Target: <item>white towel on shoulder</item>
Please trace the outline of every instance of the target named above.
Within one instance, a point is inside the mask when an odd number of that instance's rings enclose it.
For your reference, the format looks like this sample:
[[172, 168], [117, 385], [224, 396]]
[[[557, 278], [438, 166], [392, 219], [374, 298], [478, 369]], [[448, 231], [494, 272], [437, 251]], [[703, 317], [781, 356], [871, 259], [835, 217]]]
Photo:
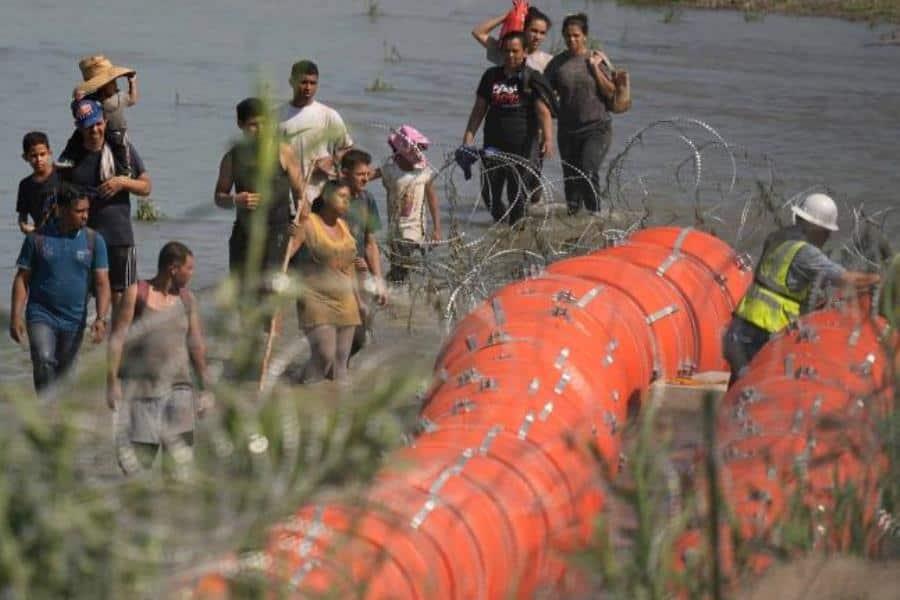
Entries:
[[111, 150], [108, 144], [104, 144], [101, 154], [99, 173], [99, 177], [101, 182], [105, 181], [115, 176], [115, 161]]

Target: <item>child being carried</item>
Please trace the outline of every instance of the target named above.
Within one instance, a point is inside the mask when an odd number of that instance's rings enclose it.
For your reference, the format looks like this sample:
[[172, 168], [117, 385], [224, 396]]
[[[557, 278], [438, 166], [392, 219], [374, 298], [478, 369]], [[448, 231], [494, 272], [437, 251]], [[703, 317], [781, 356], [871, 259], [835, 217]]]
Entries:
[[[84, 98], [95, 100], [102, 105], [107, 123], [105, 137], [115, 162], [115, 175], [131, 176], [130, 161], [125, 110], [138, 102], [138, 92], [135, 69], [125, 67], [115, 66], [103, 54], [83, 58], [78, 64], [83, 77], [83, 82], [76, 86], [73, 92], [72, 109]], [[69, 167], [78, 164], [84, 153], [83, 146], [80, 142], [79, 132], [75, 131], [67, 143], [58, 166]], [[128, 92], [119, 91], [116, 80], [124, 76], [128, 82]]]

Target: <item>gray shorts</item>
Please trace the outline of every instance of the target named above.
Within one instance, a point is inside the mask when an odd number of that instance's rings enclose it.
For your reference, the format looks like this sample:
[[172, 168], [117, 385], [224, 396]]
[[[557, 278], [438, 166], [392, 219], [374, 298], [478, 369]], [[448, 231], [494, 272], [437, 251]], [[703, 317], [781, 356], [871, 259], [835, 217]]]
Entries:
[[124, 393], [126, 398], [126, 411], [121, 416], [124, 436], [131, 442], [149, 444], [164, 444], [180, 434], [194, 431], [195, 406], [193, 388], [189, 385], [174, 385], [168, 395], [160, 396], [144, 396], [128, 394], [130, 385], [126, 382]]

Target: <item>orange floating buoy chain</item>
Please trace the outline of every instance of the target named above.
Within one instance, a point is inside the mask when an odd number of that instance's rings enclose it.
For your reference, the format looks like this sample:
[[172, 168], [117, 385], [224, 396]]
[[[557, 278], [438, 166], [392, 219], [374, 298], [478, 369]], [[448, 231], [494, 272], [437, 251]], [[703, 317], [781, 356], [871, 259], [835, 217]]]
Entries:
[[[433, 381], [423, 401], [418, 434], [409, 447], [396, 452], [359, 502], [343, 501], [299, 509], [296, 522], [272, 526], [266, 551], [269, 576], [299, 598], [327, 592], [369, 599], [456, 600], [526, 598], [569, 581], [562, 555], [588, 545], [606, 496], [598, 455], [614, 475], [621, 461], [622, 425], [635, 412], [653, 380], [724, 368], [720, 342], [732, 311], [753, 277], [728, 244], [698, 230], [663, 227], [640, 231], [613, 248], [556, 262], [539, 275], [506, 285], [460, 321], [438, 354]], [[205, 589], [219, 591], [219, 579], [211, 578]]]

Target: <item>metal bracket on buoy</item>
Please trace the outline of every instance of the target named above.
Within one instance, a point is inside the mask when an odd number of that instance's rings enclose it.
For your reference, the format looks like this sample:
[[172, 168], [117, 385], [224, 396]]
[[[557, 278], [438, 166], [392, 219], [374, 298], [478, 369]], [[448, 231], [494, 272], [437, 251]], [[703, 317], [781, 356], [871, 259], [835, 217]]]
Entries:
[[787, 377], [794, 377], [794, 354], [788, 354], [784, 359], [784, 375]]
[[585, 295], [580, 298], [576, 304], [577, 308], [583, 309], [587, 307], [601, 292], [604, 288], [604, 285], [599, 285], [586, 292]]
[[529, 395], [534, 395], [539, 391], [540, 387], [540, 381], [538, 378], [534, 378], [529, 385], [528, 390]]
[[300, 566], [292, 576], [288, 584], [294, 588], [298, 588], [309, 573], [321, 566], [320, 560], [316, 558], [311, 558]]
[[523, 440], [523, 441], [527, 438], [528, 432], [535, 421], [535, 417], [533, 412], [528, 412], [525, 417], [523, 422], [520, 427], [517, 434], [518, 439]]
[[538, 417], [542, 422], [546, 422], [552, 413], [554, 409], [554, 405], [552, 401], [545, 404]]
[[467, 348], [470, 352], [476, 350], [478, 346], [477, 339], [475, 335], [468, 335], [466, 338], [466, 344]]
[[869, 377], [872, 375], [873, 367], [876, 361], [876, 356], [870, 352], [866, 357], [862, 363], [850, 367], [851, 372], [853, 372], [863, 377]]
[[305, 529], [304, 535], [299, 544], [297, 552], [300, 557], [306, 557], [312, 551], [315, 541], [325, 533], [327, 528], [324, 525], [324, 506], [318, 505], [315, 510], [312, 519], [309, 524]]
[[511, 339], [509, 335], [505, 332], [501, 330], [497, 329], [492, 331], [487, 340], [487, 345], [489, 346], [493, 345], [507, 342]]
[[414, 529], [418, 529], [423, 525], [430, 513], [434, 511], [440, 503], [439, 492], [450, 479], [462, 472], [466, 464], [474, 455], [474, 450], [470, 448], [466, 448], [458, 458], [455, 464], [443, 470], [435, 481], [430, 487], [428, 492], [430, 497], [412, 519], [409, 525]]
[[495, 425], [488, 431], [479, 448], [479, 455], [486, 456], [493, 442], [502, 430], [502, 427]]
[[798, 341], [809, 342], [817, 342], [819, 339], [818, 331], [813, 327], [808, 325], [798, 324], [797, 329], [798, 332], [797, 337]]
[[659, 277], [663, 277], [668, 270], [681, 258], [680, 252], [674, 251], [656, 268], [656, 273]]
[[571, 374], [568, 372], [563, 372], [559, 380], [554, 389], [554, 394], [560, 395], [568, 385], [572, 378]]
[[462, 413], [469, 413], [475, 408], [476, 404], [475, 402], [468, 399], [468, 398], [464, 398], [459, 400], [454, 403], [451, 409], [451, 413], [455, 415]]
[[479, 383], [479, 391], [494, 391], [499, 389], [499, 385], [496, 379], [492, 378], [482, 378]]
[[607, 354], [603, 357], [602, 362], [604, 367], [608, 367], [614, 364], [615, 360], [613, 354], [618, 348], [619, 344], [617, 339], [613, 338], [608, 343], [606, 347]]
[[469, 369], [468, 369], [462, 373], [457, 377], [457, 383], [458, 387], [462, 387], [472, 382], [481, 380], [482, 376], [474, 367]]
[[576, 302], [576, 299], [573, 293], [569, 290], [562, 290], [556, 293], [553, 297], [555, 302], [564, 302], [572, 304]]
[[506, 321], [506, 317], [502, 305], [502, 303], [499, 298], [494, 298], [491, 303], [494, 316], [495, 323], [497, 326], [501, 326], [505, 325]]
[[561, 349], [559, 356], [555, 359], [554, 366], [557, 370], [561, 370], [565, 364], [571, 353], [570, 349], [567, 346]]
[[656, 322], [677, 312], [679, 308], [675, 305], [669, 305], [650, 315], [646, 317], [646, 322], [648, 325], [652, 325]]

